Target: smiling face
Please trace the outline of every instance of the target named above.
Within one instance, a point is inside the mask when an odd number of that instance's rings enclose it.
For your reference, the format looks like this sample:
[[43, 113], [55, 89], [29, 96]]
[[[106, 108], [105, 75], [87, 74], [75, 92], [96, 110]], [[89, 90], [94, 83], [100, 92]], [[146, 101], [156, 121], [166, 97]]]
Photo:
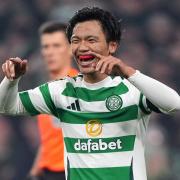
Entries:
[[77, 63], [81, 73], [86, 74], [94, 73], [95, 71], [93, 64], [98, 62], [99, 59], [95, 57], [96, 56], [92, 53], [94, 52], [104, 56], [107, 56], [115, 52], [117, 47], [117, 43], [113, 42], [109, 42], [109, 44], [106, 40], [106, 37], [99, 22], [95, 20], [89, 20], [91, 21], [87, 21], [76, 24], [73, 30], [72, 36], [71, 39], [71, 44], [72, 52]]

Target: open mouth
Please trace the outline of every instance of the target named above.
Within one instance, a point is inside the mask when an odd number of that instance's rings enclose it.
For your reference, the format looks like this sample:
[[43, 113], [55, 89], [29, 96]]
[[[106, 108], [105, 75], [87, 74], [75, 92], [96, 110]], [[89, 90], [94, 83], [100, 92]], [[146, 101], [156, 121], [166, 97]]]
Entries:
[[83, 66], [90, 66], [96, 59], [97, 58], [93, 55], [81, 55], [78, 57], [80, 65]]

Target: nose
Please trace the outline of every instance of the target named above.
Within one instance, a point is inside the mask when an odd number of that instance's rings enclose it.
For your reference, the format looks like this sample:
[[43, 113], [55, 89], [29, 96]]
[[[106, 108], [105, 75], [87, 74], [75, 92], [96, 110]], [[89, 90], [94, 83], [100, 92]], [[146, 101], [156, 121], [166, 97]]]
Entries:
[[46, 49], [46, 54], [49, 58], [50, 57], [53, 55], [53, 49], [50, 47]]
[[85, 41], [81, 41], [78, 48], [79, 52], [85, 52], [89, 51], [89, 48], [86, 42]]

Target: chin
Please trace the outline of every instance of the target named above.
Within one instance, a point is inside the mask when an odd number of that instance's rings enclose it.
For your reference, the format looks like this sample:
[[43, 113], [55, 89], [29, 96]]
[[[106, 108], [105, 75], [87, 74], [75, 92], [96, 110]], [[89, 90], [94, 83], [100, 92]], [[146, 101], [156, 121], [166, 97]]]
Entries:
[[94, 69], [90, 68], [79, 68], [81, 73], [84, 74], [92, 74], [96, 72]]
[[50, 72], [55, 72], [60, 71], [60, 68], [57, 68], [57, 66], [55, 67], [50, 67], [48, 68]]

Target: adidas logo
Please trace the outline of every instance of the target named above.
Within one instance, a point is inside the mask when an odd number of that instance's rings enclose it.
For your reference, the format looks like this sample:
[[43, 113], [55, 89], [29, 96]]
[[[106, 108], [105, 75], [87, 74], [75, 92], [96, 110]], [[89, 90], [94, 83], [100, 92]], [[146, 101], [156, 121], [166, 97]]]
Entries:
[[76, 101], [69, 106], [67, 106], [67, 109], [73, 109], [71, 110], [81, 111], [80, 107], [79, 102], [78, 100], [74, 100]]

